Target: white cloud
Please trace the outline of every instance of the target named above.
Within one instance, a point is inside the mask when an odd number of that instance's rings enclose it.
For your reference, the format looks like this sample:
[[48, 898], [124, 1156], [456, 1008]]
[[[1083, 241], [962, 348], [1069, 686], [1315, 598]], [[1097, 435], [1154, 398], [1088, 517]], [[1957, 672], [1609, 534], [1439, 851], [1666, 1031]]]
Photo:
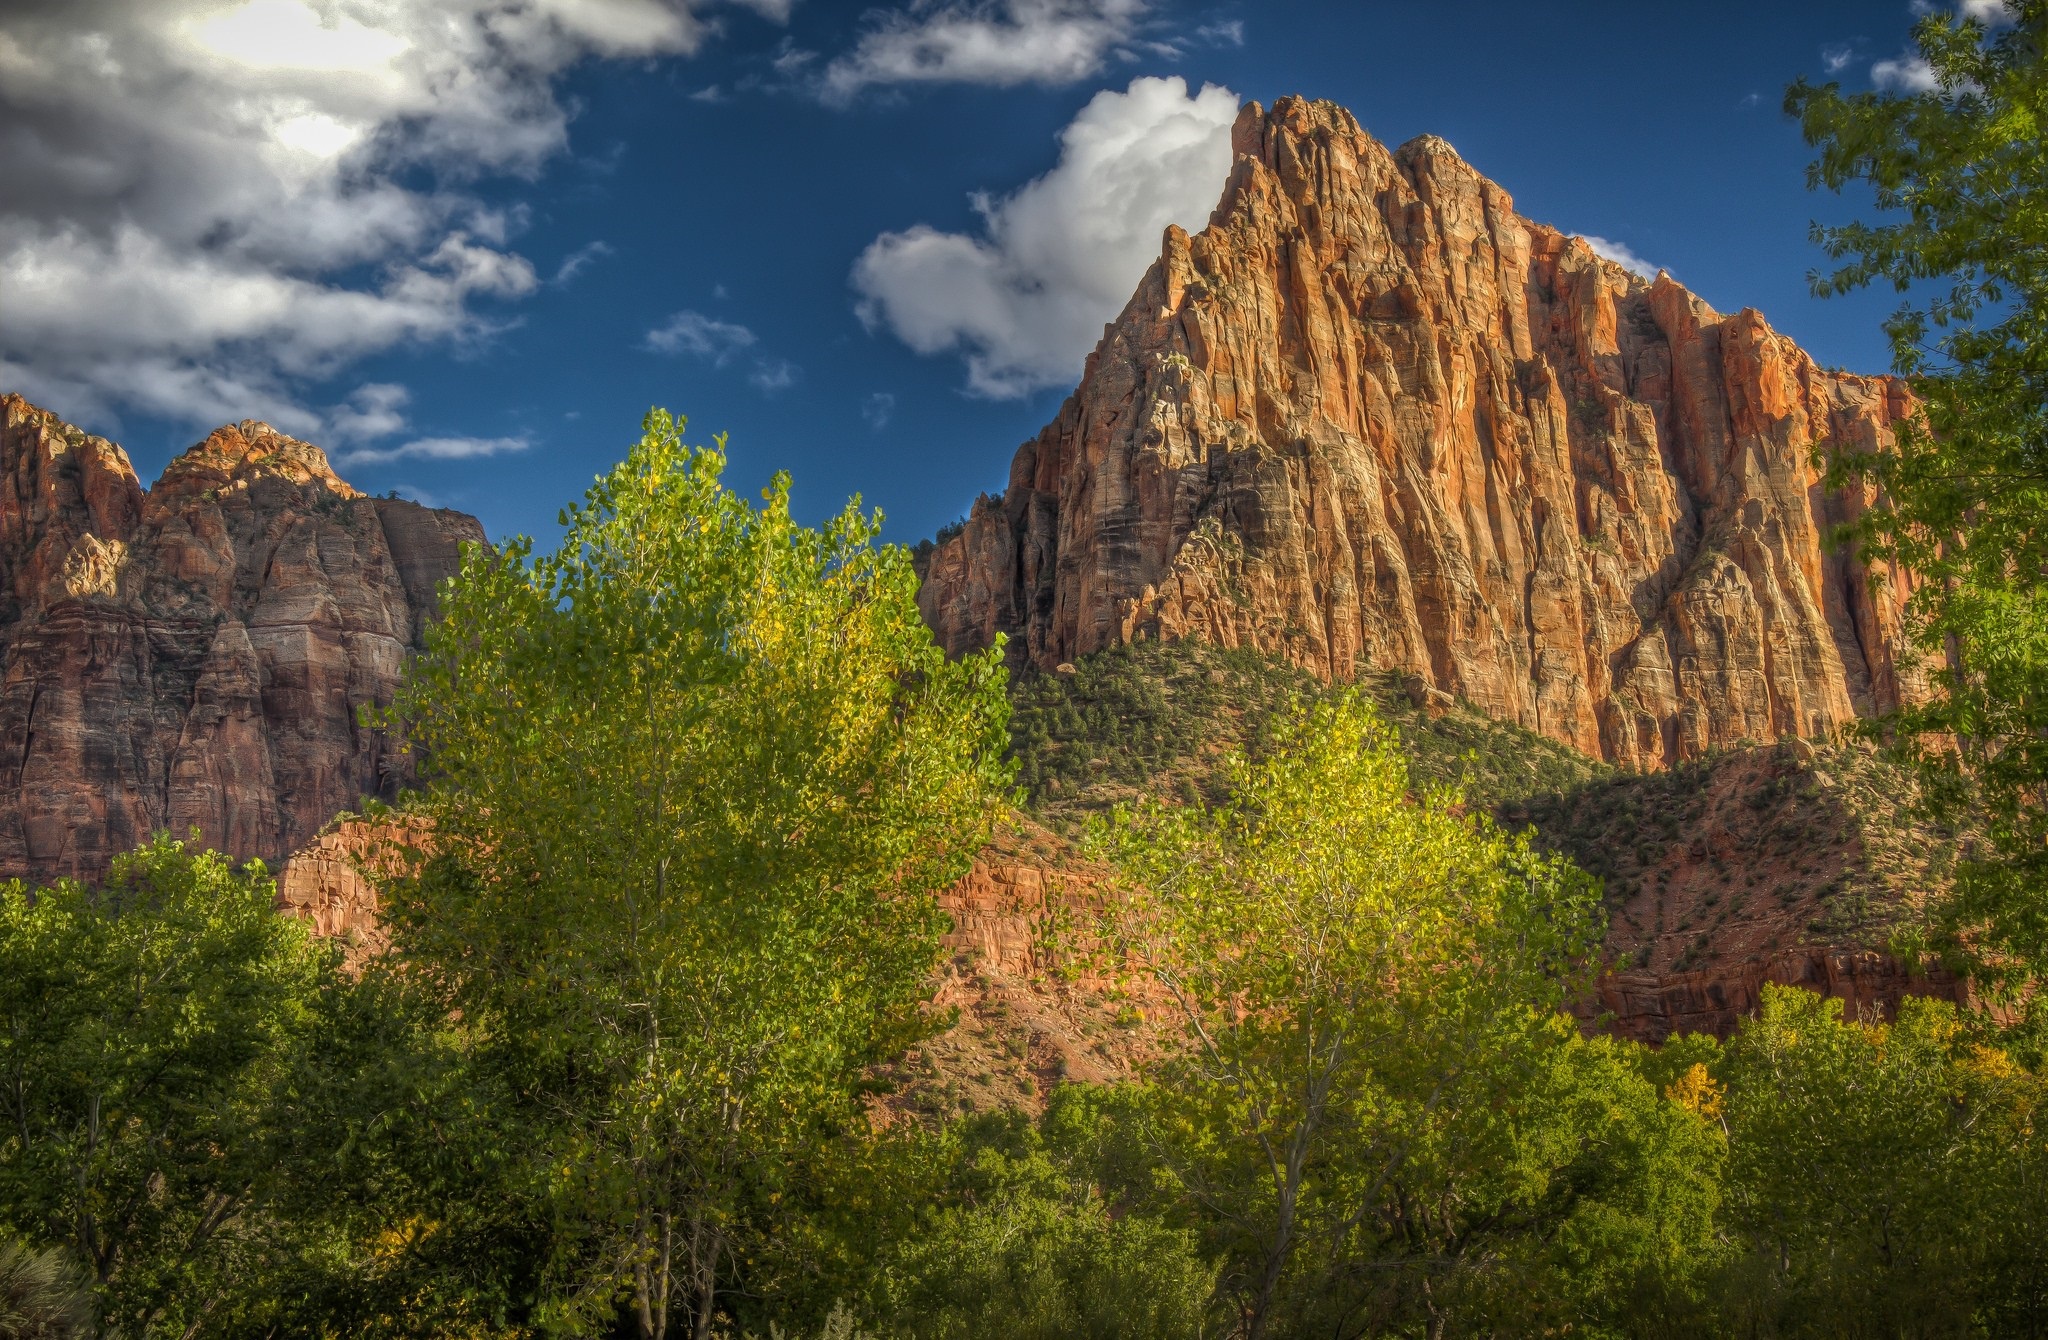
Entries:
[[1957, 10], [1962, 18], [1975, 20], [1990, 26], [1998, 26], [2014, 22], [2015, 16], [2009, 5], [2002, 0], [1961, 0]]
[[345, 402], [327, 411], [328, 433], [340, 441], [372, 441], [401, 431], [408, 425], [403, 410], [410, 400], [410, 393], [404, 386], [390, 383], [367, 383], [358, 387]]
[[873, 430], [880, 431], [889, 423], [893, 415], [896, 399], [893, 394], [885, 392], [877, 392], [872, 394], [863, 402], [860, 413], [863, 420]]
[[569, 113], [553, 91], [556, 78], [579, 60], [690, 53], [709, 30], [685, 0], [75, 0], [9, 0], [0, 49], [0, 179], [16, 185], [0, 199], [0, 378], [76, 416], [136, 409], [198, 424], [261, 415], [295, 432], [361, 435], [403, 424], [395, 408], [309, 407], [301, 389], [362, 356], [408, 342], [478, 341], [496, 328], [485, 301], [516, 299], [538, 286], [531, 264], [508, 248], [524, 211], [486, 209], [467, 189], [480, 174], [532, 175], [566, 146]]
[[601, 240], [595, 240], [565, 256], [551, 282], [557, 286], [567, 285], [594, 261], [613, 252], [613, 247]]
[[922, 354], [965, 353], [970, 390], [986, 397], [1008, 397], [1073, 380], [1083, 359], [1158, 254], [1161, 234], [1168, 223], [1199, 229], [1216, 203], [1230, 167], [1229, 130], [1239, 103], [1232, 91], [1212, 85], [1191, 96], [1184, 79], [1136, 79], [1125, 92], [1097, 93], [1061, 134], [1061, 158], [1052, 170], [1002, 199], [976, 198], [985, 230], [978, 236], [942, 232], [922, 224], [878, 237], [858, 259], [851, 277], [863, 322], [884, 327]]
[[644, 347], [655, 352], [696, 356], [723, 367], [737, 352], [755, 345], [756, 338], [751, 330], [741, 325], [720, 321], [691, 310], [682, 310], [672, 315], [666, 323], [648, 331], [644, 339]]
[[1645, 279], [1653, 279], [1662, 268], [1644, 259], [1625, 244], [1594, 235], [1582, 235], [1583, 239], [1596, 255], [1608, 260]]
[[823, 73], [822, 90], [828, 101], [845, 101], [870, 86], [943, 82], [970, 83], [1007, 87], [1030, 83], [1058, 85], [1089, 77], [1102, 69], [1105, 56], [1136, 33], [1148, 0], [948, 0], [944, 3], [917, 3], [875, 16], [852, 50], [831, 61]]
[[794, 385], [801, 375], [801, 368], [787, 360], [763, 358], [757, 359], [748, 379], [750, 384], [765, 393], [773, 394]]
[[[1957, 16], [1964, 19], [1974, 19], [1990, 27], [2013, 22], [2015, 16], [2006, 0], [1960, 0], [1952, 8]], [[1918, 17], [1951, 11], [1951, 6], [1931, 0], [1910, 0], [1909, 11]]]
[[1897, 58], [1877, 61], [1872, 67], [1871, 74], [1873, 82], [1878, 88], [1907, 93], [1933, 92], [1940, 84], [1932, 68], [1924, 58], [1915, 54], [1904, 54]]
[[1831, 44], [1823, 48], [1821, 52], [1823, 65], [1827, 73], [1832, 74], [1838, 73], [1851, 64], [1855, 57], [1855, 49], [1853, 44], [1844, 42]]
[[[722, 368], [758, 345], [754, 332], [742, 325], [718, 320], [692, 310], [677, 311], [665, 323], [646, 332], [642, 347], [652, 352], [693, 357]], [[801, 378], [801, 368], [787, 360], [756, 353], [751, 360], [748, 382], [761, 392], [772, 394], [790, 388]]]
[[1196, 31], [1197, 38], [1212, 45], [1239, 47], [1244, 46], [1244, 26], [1241, 20], [1229, 20], [1199, 27]]
[[335, 457], [335, 464], [343, 467], [374, 464], [384, 464], [402, 460], [465, 461], [521, 452], [530, 449], [531, 443], [527, 437], [493, 438], [463, 437], [434, 437], [418, 439], [390, 448], [362, 449], [341, 453]]

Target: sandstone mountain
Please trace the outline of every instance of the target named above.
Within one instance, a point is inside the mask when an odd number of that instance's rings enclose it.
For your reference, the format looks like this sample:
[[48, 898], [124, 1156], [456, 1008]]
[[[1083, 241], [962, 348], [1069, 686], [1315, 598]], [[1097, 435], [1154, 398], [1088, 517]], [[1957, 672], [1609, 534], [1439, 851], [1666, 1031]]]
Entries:
[[1518, 216], [1508, 195], [1431, 136], [1389, 151], [1339, 107], [1288, 97], [1268, 112], [1248, 103], [1233, 129], [1235, 165], [1209, 226], [1193, 238], [1176, 228], [1055, 420], [1016, 453], [1005, 493], [978, 501], [963, 529], [931, 552], [920, 602], [943, 643], [956, 653], [1010, 633], [1017, 656], [1044, 669], [1137, 637], [1186, 637], [1277, 652], [1329, 679], [1390, 670], [1607, 761], [1658, 768], [1734, 743], [1819, 735], [1918, 691], [1902, 659], [1900, 612], [1910, 581], [1882, 582], [1826, 541], [1862, 499], [1823, 491], [1809, 457], [1818, 442], [1881, 445], [1911, 404], [1901, 382], [1825, 370], [1750, 310], [1723, 317], [1664, 274], [1649, 282], [1596, 255], [1585, 241]]
[[358, 707], [388, 699], [407, 651], [420, 638], [439, 581], [456, 569], [460, 541], [485, 538], [474, 518], [395, 499], [367, 498], [335, 476], [321, 450], [253, 421], [222, 428], [175, 460], [146, 493], [122, 450], [12, 396], [0, 397], [0, 878], [98, 877], [113, 856], [166, 829], [181, 836], [196, 826], [206, 843], [240, 857], [279, 861], [362, 796], [391, 794], [407, 767], [380, 735], [357, 726]]

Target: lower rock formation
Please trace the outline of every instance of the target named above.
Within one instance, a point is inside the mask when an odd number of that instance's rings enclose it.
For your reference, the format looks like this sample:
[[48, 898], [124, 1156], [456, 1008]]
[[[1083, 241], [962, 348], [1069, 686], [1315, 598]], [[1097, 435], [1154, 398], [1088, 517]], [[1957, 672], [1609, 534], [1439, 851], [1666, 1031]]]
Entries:
[[1596, 1000], [1580, 1007], [1579, 1015], [1629, 1039], [1654, 1043], [1678, 1033], [1706, 1033], [1726, 1038], [1742, 1018], [1757, 1011], [1766, 983], [1800, 987], [1843, 1001], [1844, 1018], [1869, 1021], [1890, 1020], [1906, 996], [1929, 996], [1961, 1003], [1969, 1000], [1968, 986], [1935, 964], [1917, 973], [1884, 952], [1804, 946], [1741, 962], [1681, 972], [1624, 971], [1603, 976], [1596, 985]]
[[279, 861], [364, 796], [389, 796], [408, 775], [408, 760], [357, 716], [364, 706], [386, 702], [431, 613], [437, 584], [457, 569], [460, 543], [485, 539], [473, 517], [359, 493], [335, 476], [321, 450], [253, 421], [222, 428], [172, 462], [154, 487], [144, 492], [124, 452], [13, 396], [0, 397], [0, 863], [0, 878], [99, 877], [114, 856], [166, 830], [241, 857]]

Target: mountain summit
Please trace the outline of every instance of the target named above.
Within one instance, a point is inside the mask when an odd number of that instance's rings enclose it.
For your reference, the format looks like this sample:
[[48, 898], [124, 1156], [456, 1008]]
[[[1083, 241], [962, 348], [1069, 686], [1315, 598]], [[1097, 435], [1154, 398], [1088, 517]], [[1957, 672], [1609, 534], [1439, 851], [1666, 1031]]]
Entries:
[[356, 719], [361, 705], [388, 701], [408, 650], [418, 644], [439, 582], [458, 568], [460, 542], [485, 538], [474, 518], [393, 498], [367, 498], [335, 476], [321, 450], [254, 420], [221, 428], [172, 462], [154, 488], [144, 492], [125, 453], [13, 395], [0, 396], [0, 665], [0, 878], [101, 877], [113, 857], [165, 829], [241, 857], [279, 861], [365, 795], [389, 795], [410, 778], [410, 761]]
[[1751, 310], [1723, 317], [1664, 273], [1651, 282], [1594, 253], [1587, 242], [1517, 215], [1509, 196], [1434, 136], [1389, 151], [1340, 106], [1294, 98], [1243, 107], [1233, 129], [1234, 167], [1209, 225], [1195, 237], [1169, 227], [1160, 256], [1098, 346], [1057, 418], [1016, 453], [1004, 495], [979, 499], [963, 529], [932, 552], [920, 603], [943, 644], [957, 653], [1010, 633], [1018, 656], [1045, 668], [1136, 637], [1187, 637], [1278, 652], [1330, 679], [1368, 666], [1408, 672], [1495, 715], [1616, 763], [1663, 767], [1722, 745], [1820, 735], [1918, 691], [1903, 662], [1900, 614], [1910, 579], [1883, 581], [1826, 540], [1863, 500], [1823, 490], [1811, 459], [1817, 443], [1881, 446], [1912, 402], [1901, 381], [1825, 370]]

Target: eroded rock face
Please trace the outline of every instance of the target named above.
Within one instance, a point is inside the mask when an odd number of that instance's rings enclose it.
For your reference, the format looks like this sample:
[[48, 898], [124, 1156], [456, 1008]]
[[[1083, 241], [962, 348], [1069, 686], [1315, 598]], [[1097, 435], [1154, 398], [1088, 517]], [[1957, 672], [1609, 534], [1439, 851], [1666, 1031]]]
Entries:
[[1766, 984], [1800, 987], [1842, 1001], [1845, 1019], [1882, 1023], [1896, 1018], [1900, 1004], [1911, 995], [1968, 1004], [1969, 986], [1934, 962], [1916, 972], [1890, 955], [1875, 951], [1804, 946], [1737, 963], [1674, 973], [1624, 972], [1601, 977], [1593, 1001], [1583, 1002], [1576, 1011], [1583, 1020], [1599, 1022], [1617, 1036], [1657, 1044], [1678, 1033], [1706, 1033], [1726, 1039], [1741, 1020], [1758, 1012]]
[[1510, 197], [1431, 136], [1389, 151], [1337, 106], [1288, 98], [1268, 112], [1248, 103], [1233, 130], [1236, 164], [1210, 225], [1195, 237], [1169, 228], [1161, 255], [1101, 342], [1057, 419], [1016, 453], [1005, 494], [978, 502], [963, 532], [933, 551], [919, 601], [943, 644], [957, 654], [1008, 632], [1016, 655], [1045, 668], [1138, 636], [1188, 636], [1279, 652], [1330, 678], [1366, 665], [1415, 673], [1424, 684], [1608, 760], [1655, 767], [1738, 742], [1815, 735], [1919, 691], [1901, 664], [1900, 614], [1911, 580], [1882, 583], [1825, 539], [1862, 501], [1823, 490], [1809, 457], [1818, 442], [1882, 445], [1911, 404], [1901, 382], [1825, 371], [1751, 310], [1724, 318], [1663, 274], [1649, 283], [1514, 211]]
[[173, 462], [146, 493], [121, 448], [85, 434], [14, 395], [0, 398], [0, 840], [0, 877], [100, 876], [114, 854], [147, 841], [154, 831], [198, 828], [205, 843], [239, 857], [279, 861], [361, 797], [391, 794], [409, 766], [381, 735], [356, 724], [360, 705], [386, 702], [430, 612], [436, 582], [456, 569], [460, 541], [485, 539], [473, 517], [360, 494], [334, 475], [321, 451], [253, 421], [222, 428]]

